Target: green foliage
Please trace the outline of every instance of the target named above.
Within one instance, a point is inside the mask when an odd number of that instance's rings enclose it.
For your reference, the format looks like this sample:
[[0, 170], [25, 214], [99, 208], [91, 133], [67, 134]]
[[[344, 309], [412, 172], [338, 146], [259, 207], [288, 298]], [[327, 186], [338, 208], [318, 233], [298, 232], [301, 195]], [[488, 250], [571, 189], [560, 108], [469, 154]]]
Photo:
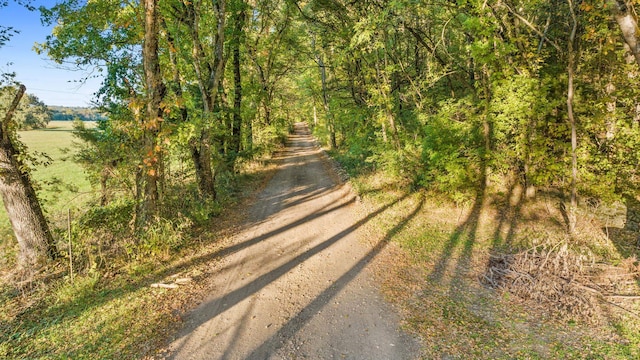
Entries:
[[[92, 269], [107, 269], [121, 265], [127, 257], [136, 256], [134, 246], [137, 242], [132, 229], [132, 217], [135, 204], [131, 201], [118, 201], [105, 206], [91, 208], [72, 223], [72, 240], [73, 260], [76, 271], [84, 271]], [[65, 230], [61, 229], [63, 238]]]
[[441, 103], [439, 112], [435, 115], [426, 119], [422, 157], [425, 168], [419, 182], [422, 186], [435, 189], [449, 195], [456, 201], [462, 201], [467, 200], [473, 195], [481, 177], [483, 169], [481, 145], [482, 141], [477, 122], [478, 115], [468, 98], [457, 101], [450, 101]]
[[[168, 170], [162, 177], [165, 204], [171, 204], [179, 197], [193, 199], [197, 206], [184, 208], [185, 217], [199, 224], [220, 211], [220, 203], [210, 203], [196, 194], [200, 165], [193, 161], [204, 150], [223, 193], [232, 187], [236, 163], [276, 151], [285, 141], [292, 122], [314, 120], [314, 132], [321, 142], [337, 144], [334, 154], [355, 174], [377, 168], [416, 186], [434, 189], [461, 202], [470, 197], [484, 178], [508, 178], [522, 184], [567, 191], [570, 183], [570, 128], [567, 120], [566, 89], [570, 14], [568, 2], [553, 5], [541, 0], [484, 3], [471, 1], [421, 3], [407, 0], [392, 1], [382, 6], [375, 2], [308, 1], [303, 4], [281, 0], [253, 2], [233, 1], [228, 4], [224, 43], [218, 52], [217, 8], [208, 3], [169, 1], [159, 7], [163, 19], [158, 54], [167, 91], [162, 102], [162, 120], [157, 132], [144, 128], [146, 102], [140, 42], [144, 35], [143, 12], [139, 4], [102, 0], [85, 3], [69, 0], [41, 10], [44, 22], [56, 25], [52, 35], [36, 48], [58, 62], [73, 60], [80, 68], [95, 67], [106, 74], [101, 92], [97, 95], [104, 117], [95, 129], [77, 128], [77, 138], [83, 141], [75, 158], [84, 165], [94, 186], [101, 185], [105, 201], [140, 197], [144, 189], [145, 165], [162, 162]], [[580, 25], [576, 45], [577, 53], [575, 110], [578, 121], [578, 163], [580, 192], [587, 196], [608, 199], [635, 193], [639, 188], [640, 134], [635, 103], [640, 93], [628, 81], [640, 75], [635, 64], [626, 63], [626, 54], [606, 6], [585, 1], [576, 8]], [[239, 62], [217, 68], [218, 59], [235, 59], [237, 50]], [[217, 89], [207, 88], [218, 74], [222, 79]], [[152, 150], [145, 147], [150, 138], [156, 146]]]
[[358, 175], [358, 174], [366, 172], [375, 168], [375, 163], [369, 160], [373, 154], [365, 142], [354, 142], [346, 151], [340, 152], [335, 151], [331, 153], [332, 157], [333, 157], [344, 166], [344, 168], [348, 171], [350, 176]]
[[[198, 226], [206, 226], [214, 218], [222, 214], [223, 208], [221, 203], [224, 199], [214, 200], [203, 200], [199, 197], [197, 189], [195, 185], [191, 184], [185, 188], [182, 183], [176, 183], [171, 186], [166, 193], [163, 202], [163, 210], [160, 215], [165, 219], [173, 219]], [[221, 171], [217, 176], [218, 183], [234, 176], [226, 171]], [[225, 187], [219, 186], [220, 190], [220, 197], [223, 198], [234, 190], [229, 187]]]
[[292, 124], [286, 121], [286, 119], [278, 118], [270, 125], [262, 127], [259, 129], [254, 130], [254, 154], [259, 155], [263, 155], [270, 154], [279, 149], [286, 143], [287, 137], [290, 133], [292, 129]]
[[104, 120], [107, 118], [95, 108], [83, 107], [74, 107], [52, 106], [48, 106], [51, 113], [51, 119], [54, 121], [71, 121], [77, 119], [84, 121], [93, 121]]
[[[18, 130], [25, 130], [45, 128], [51, 119], [51, 113], [45, 104], [34, 95], [26, 93], [23, 97], [20, 102], [12, 119], [11, 128]], [[6, 109], [10, 104], [13, 101], [16, 90], [13, 86], [0, 87], [0, 109]]]
[[[95, 269], [107, 270], [138, 261], [152, 261], [156, 259], [167, 259], [177, 250], [187, 243], [193, 222], [182, 213], [176, 213], [170, 218], [157, 217], [142, 229], [135, 231], [133, 222], [135, 207], [135, 201], [117, 201], [104, 206], [91, 208], [72, 223], [73, 234], [73, 240], [72, 244], [74, 267], [79, 271]], [[197, 211], [202, 209], [193, 206], [185, 212], [199, 221]], [[211, 214], [207, 213], [207, 220]]]
[[[323, 55], [328, 76], [330, 107], [340, 148], [336, 152], [344, 163], [384, 170], [461, 199], [468, 196], [481, 177], [508, 178], [527, 185], [569, 191], [571, 135], [566, 113], [568, 23], [570, 19], [568, 2], [551, 6], [545, 1], [494, 3], [462, 1], [452, 8], [443, 2], [424, 4], [407, 1], [394, 1], [381, 8], [368, 3], [332, 4], [314, 0], [302, 10], [315, 37], [315, 50]], [[638, 76], [637, 64], [629, 62], [608, 9], [601, 4], [583, 3], [578, 7], [579, 39], [575, 45], [580, 57], [576, 74], [575, 110], [578, 120], [578, 187], [583, 194], [604, 199], [616, 198], [625, 193], [635, 193], [638, 188], [637, 148], [639, 135], [636, 108], [637, 88], [629, 85], [629, 79]], [[304, 84], [316, 104], [323, 103], [319, 77], [306, 75]], [[320, 115], [321, 123], [313, 132], [324, 140], [332, 135], [330, 124]]]
[[192, 224], [187, 218], [178, 218], [173, 220], [158, 218], [142, 229], [142, 234], [139, 239], [132, 248], [128, 248], [127, 251], [131, 256], [139, 259], [150, 258], [167, 258], [186, 243]]
[[[77, 271], [85, 276], [74, 284], [60, 287], [54, 302], [62, 305], [84, 301], [101, 290], [100, 274], [123, 268], [147, 270], [145, 261], [163, 260], [189, 243], [190, 230], [224, 214], [226, 204], [238, 193], [238, 164], [279, 150], [295, 121], [313, 122], [313, 133], [325, 144], [337, 143], [332, 153], [354, 176], [378, 169], [388, 178], [446, 195], [458, 204], [471, 200], [487, 178], [567, 192], [571, 180], [571, 130], [566, 115], [569, 3], [541, 1], [412, 1], [229, 1], [224, 16], [224, 41], [218, 44], [220, 19], [214, 2], [160, 1], [159, 61], [165, 87], [158, 122], [147, 124], [147, 92], [144, 85], [142, 49], [144, 14], [140, 2], [64, 0], [41, 10], [44, 22], [54, 26], [53, 34], [35, 48], [55, 61], [104, 74], [103, 86], [95, 98], [100, 110], [53, 108], [53, 118], [97, 119], [96, 128], [76, 120], [74, 131], [77, 146], [65, 152], [44, 141], [24, 159], [29, 159], [50, 219], [56, 224], [61, 250], [67, 237], [62, 211], [72, 207], [72, 258]], [[606, 2], [582, 1], [577, 8], [578, 23], [575, 109], [578, 137], [578, 186], [581, 195], [606, 200], [636, 194], [640, 188], [640, 125], [637, 108], [640, 91], [633, 81], [640, 76], [637, 64], [629, 62]], [[76, 320], [49, 316], [41, 323], [34, 321], [1, 339], [25, 345], [32, 334], [41, 343], [16, 349], [0, 344], [0, 355], [19, 357], [47, 356], [47, 341], [65, 349], [61, 357], [79, 355], [54, 334]], [[150, 162], [158, 165], [158, 215], [136, 231], [133, 222], [143, 198]], [[35, 97], [26, 96], [12, 128], [35, 128], [45, 126], [51, 114]], [[461, 330], [471, 322], [482, 328], [489, 326], [454, 300], [437, 310]], [[446, 240], [438, 230], [429, 228], [406, 245], [417, 253], [428, 254]], [[211, 167], [219, 197], [215, 200], [200, 193], [197, 171], [203, 164]], [[91, 338], [101, 345], [127, 338], [117, 325], [112, 338]], [[12, 88], [0, 89], [0, 110], [6, 108]], [[15, 31], [0, 25], [0, 47]], [[16, 251], [9, 240], [3, 240], [0, 250], [12, 257]], [[82, 165], [92, 185], [87, 184], [71, 158]], [[574, 356], [571, 350], [557, 346], [552, 354]], [[127, 357], [108, 351], [96, 355], [108, 358]], [[539, 356], [525, 349], [516, 356]], [[491, 341], [496, 329], [479, 338]], [[84, 321], [97, 320], [79, 310]], [[193, 160], [207, 151], [204, 163]], [[83, 352], [101, 351], [88, 345]], [[91, 201], [76, 201], [81, 193]], [[34, 131], [22, 138], [43, 135]], [[44, 147], [49, 156], [38, 156]], [[239, 67], [233, 61], [238, 50]]]
[[136, 144], [135, 138], [136, 134], [125, 129], [127, 121], [121, 121], [117, 116], [122, 114], [114, 113], [114, 117], [108, 120], [102, 120], [97, 122], [95, 127], [87, 127], [83, 121], [74, 121], [74, 136], [77, 140], [75, 146], [74, 160], [85, 168], [89, 179], [96, 188], [102, 181], [108, 181], [107, 185], [111, 191], [126, 191], [131, 189], [133, 181], [130, 175], [136, 171], [135, 154], [131, 150]]

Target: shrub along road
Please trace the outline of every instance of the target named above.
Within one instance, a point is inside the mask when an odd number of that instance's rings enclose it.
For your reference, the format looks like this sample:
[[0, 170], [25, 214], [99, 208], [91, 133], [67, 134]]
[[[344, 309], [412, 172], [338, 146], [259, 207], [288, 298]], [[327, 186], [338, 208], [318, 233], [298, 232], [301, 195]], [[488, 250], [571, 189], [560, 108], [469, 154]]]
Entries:
[[229, 245], [227, 257], [220, 263], [213, 279], [209, 298], [187, 316], [185, 327], [169, 346], [170, 359], [286, 359], [290, 358], [409, 359], [418, 357], [419, 346], [417, 341], [399, 330], [399, 315], [380, 295], [367, 264], [386, 246], [385, 242], [366, 246], [357, 234], [359, 228], [376, 217], [383, 209], [359, 219], [354, 211], [355, 197], [348, 185], [342, 184], [314, 142], [305, 124], [297, 124], [281, 157], [280, 168], [251, 208], [248, 223]]

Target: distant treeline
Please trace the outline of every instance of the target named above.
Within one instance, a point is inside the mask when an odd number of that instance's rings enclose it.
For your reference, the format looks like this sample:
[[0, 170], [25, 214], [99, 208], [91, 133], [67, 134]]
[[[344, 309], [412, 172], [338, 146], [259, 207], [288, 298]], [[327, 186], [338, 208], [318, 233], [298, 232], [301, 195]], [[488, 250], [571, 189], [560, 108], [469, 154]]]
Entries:
[[59, 121], [79, 119], [83, 121], [89, 121], [104, 120], [105, 116], [97, 110], [93, 108], [85, 107], [75, 107], [53, 106], [48, 106], [49, 110], [51, 113], [51, 121]]

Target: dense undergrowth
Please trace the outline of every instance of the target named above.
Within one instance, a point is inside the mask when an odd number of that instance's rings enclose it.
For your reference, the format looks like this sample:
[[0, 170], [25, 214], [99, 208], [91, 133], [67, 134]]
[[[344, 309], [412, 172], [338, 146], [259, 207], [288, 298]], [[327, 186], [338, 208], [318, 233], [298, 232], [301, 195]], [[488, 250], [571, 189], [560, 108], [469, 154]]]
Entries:
[[336, 157], [352, 176], [351, 180], [362, 198], [363, 211], [370, 212], [389, 204], [393, 204], [364, 230], [367, 238], [390, 242], [398, 246], [380, 259], [384, 292], [393, 301], [401, 305], [404, 313], [404, 328], [422, 338], [425, 358], [523, 359], [538, 358], [592, 358], [627, 359], [640, 357], [640, 304], [638, 300], [640, 271], [637, 259], [640, 251], [629, 231], [618, 229], [614, 237], [592, 207], [582, 205], [576, 235], [568, 236], [561, 209], [561, 199], [552, 193], [539, 192], [535, 199], [526, 199], [520, 187], [502, 188], [495, 182], [471, 199], [461, 202], [451, 194], [416, 188], [408, 178], [382, 171], [354, 166], [353, 154], [333, 153]]

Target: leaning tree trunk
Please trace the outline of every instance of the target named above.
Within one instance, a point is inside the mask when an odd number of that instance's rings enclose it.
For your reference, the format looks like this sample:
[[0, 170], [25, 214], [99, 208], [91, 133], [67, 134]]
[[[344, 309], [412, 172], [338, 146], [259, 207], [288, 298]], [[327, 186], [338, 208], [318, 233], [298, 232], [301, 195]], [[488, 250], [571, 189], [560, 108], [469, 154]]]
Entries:
[[[622, 34], [625, 43], [628, 47], [631, 54], [636, 63], [640, 65], [640, 33], [637, 20], [636, 21], [635, 12], [631, 7], [633, 5], [627, 5], [626, 0], [610, 0], [609, 3], [616, 21]], [[634, 120], [638, 122], [640, 118], [640, 102], [636, 101], [636, 113]]]
[[14, 146], [10, 132], [10, 122], [16, 108], [26, 89], [22, 84], [0, 126], [0, 192], [10, 221], [19, 245], [18, 264], [25, 269], [33, 269], [47, 260], [55, 258], [57, 254], [54, 245], [54, 241], [30, 180], [29, 175], [20, 159], [20, 150]]

